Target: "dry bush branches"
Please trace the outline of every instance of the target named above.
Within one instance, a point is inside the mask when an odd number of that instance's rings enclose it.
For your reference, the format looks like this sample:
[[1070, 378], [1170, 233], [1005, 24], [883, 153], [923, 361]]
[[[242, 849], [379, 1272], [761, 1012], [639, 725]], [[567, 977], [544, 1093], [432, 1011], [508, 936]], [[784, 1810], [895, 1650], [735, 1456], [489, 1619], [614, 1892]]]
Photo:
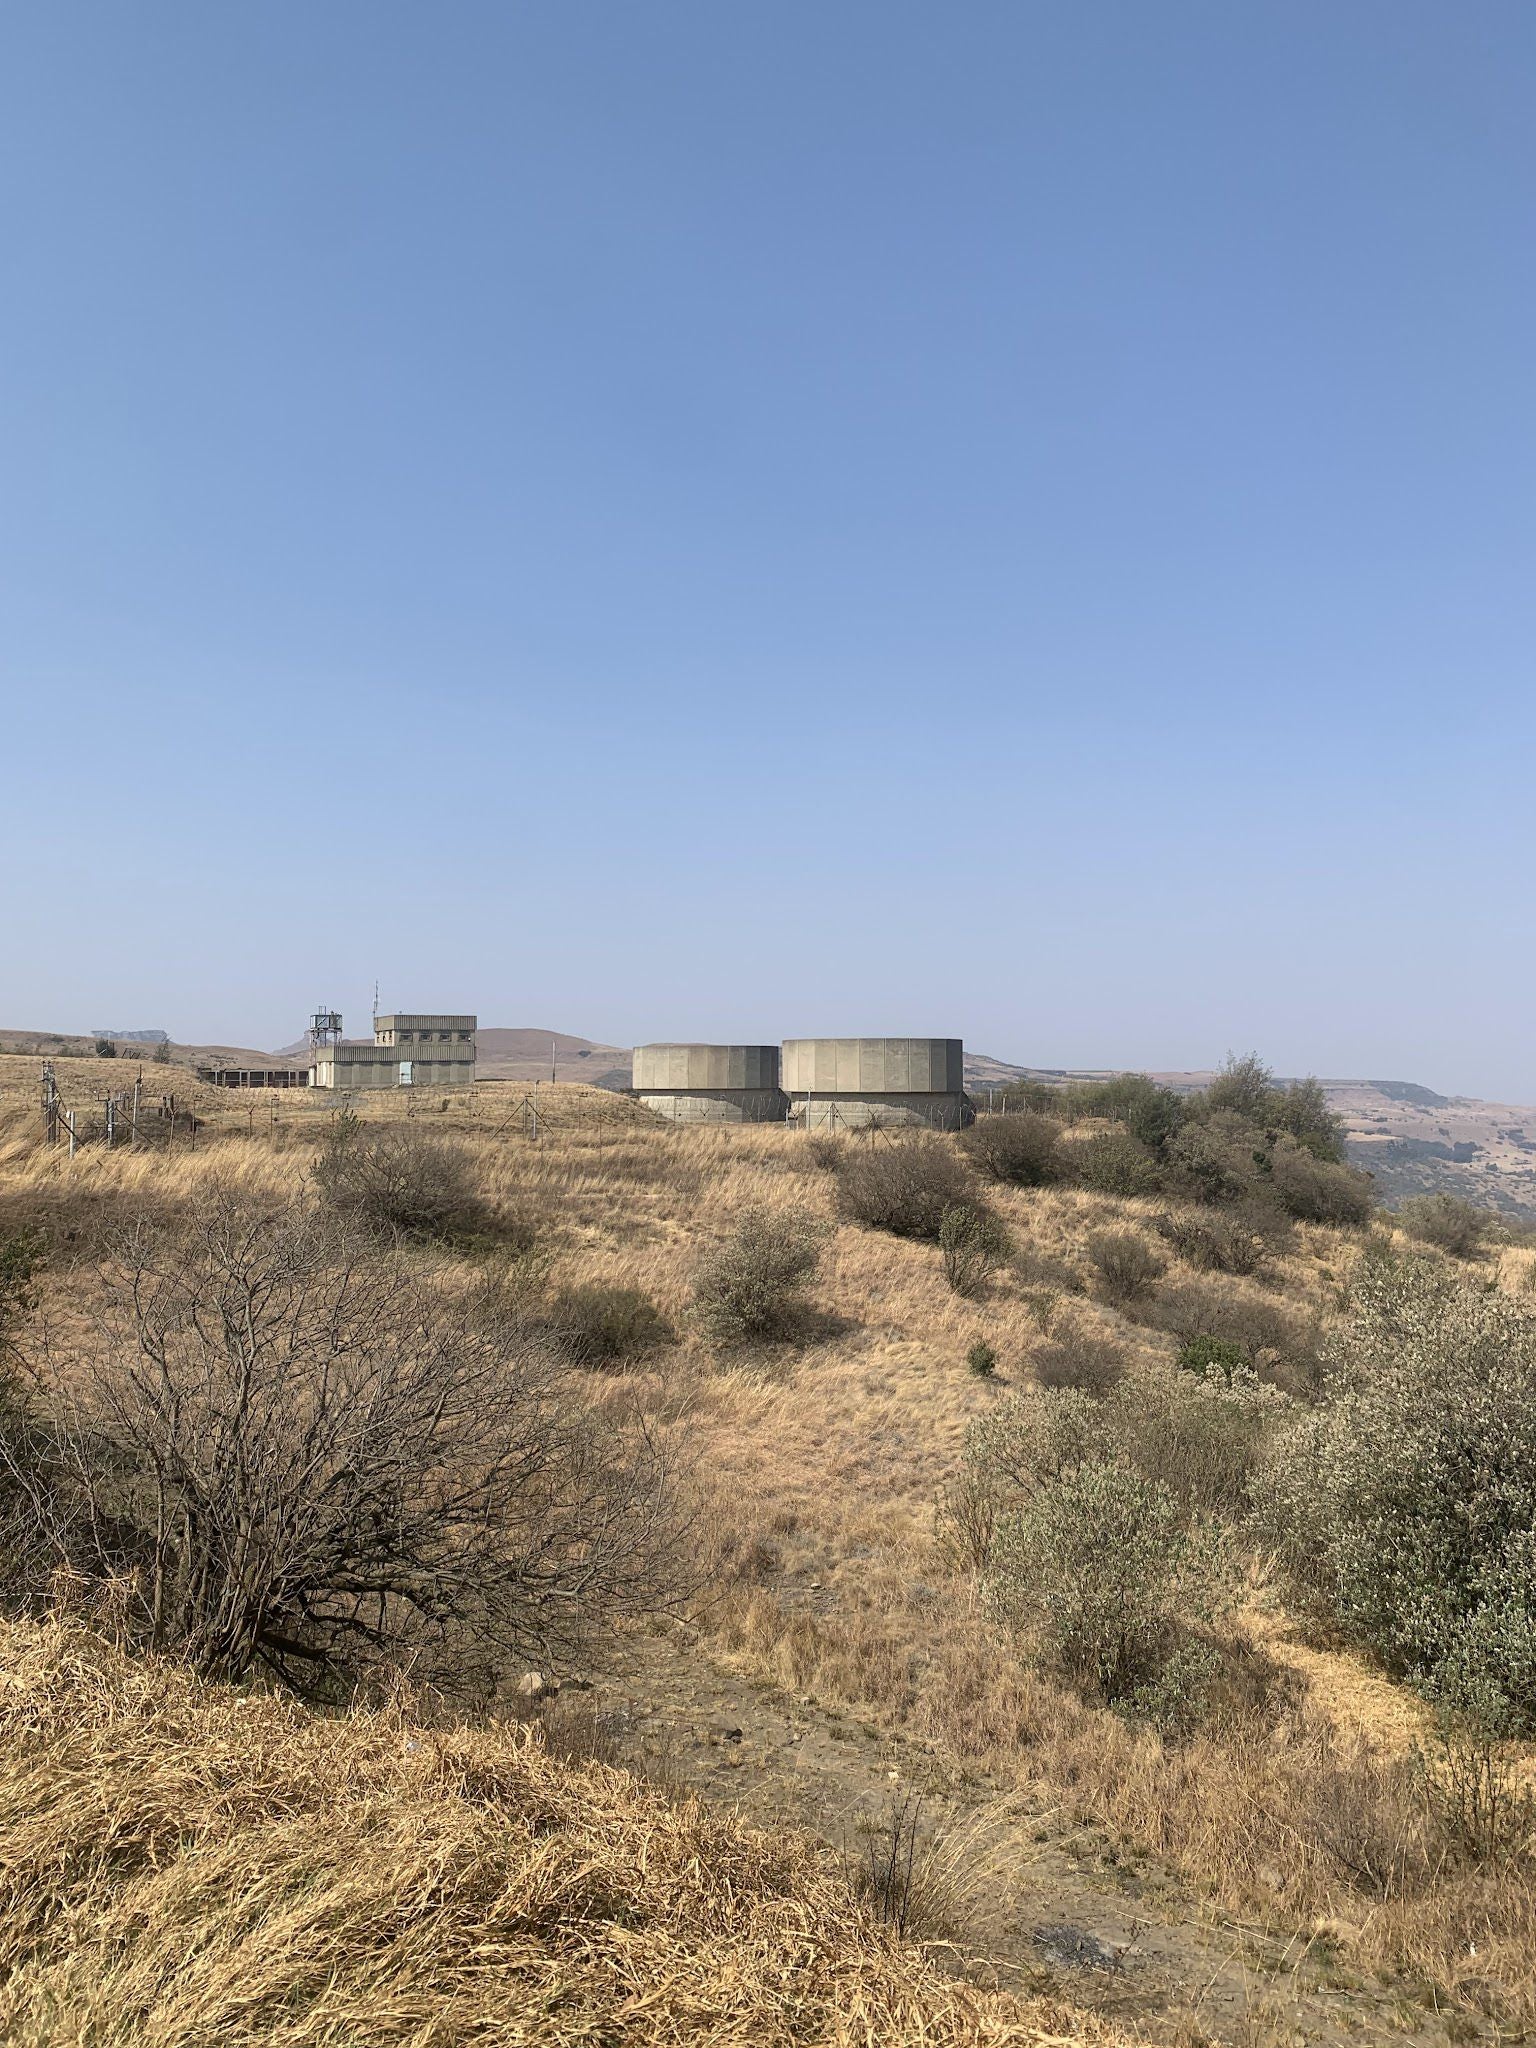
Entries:
[[87, 1330], [35, 1349], [25, 1374], [23, 1410], [0, 1439], [12, 1523], [37, 1568], [46, 1556], [92, 1580], [125, 1579], [135, 1639], [185, 1655], [204, 1674], [237, 1679], [259, 1664], [299, 1691], [330, 1695], [379, 1658], [412, 1654], [445, 1686], [488, 1685], [511, 1658], [558, 1656], [613, 1616], [670, 1607], [684, 1591], [666, 1458], [651, 1435], [602, 1423], [525, 1330], [455, 1306], [395, 1257], [375, 1257], [311, 1209], [266, 1210], [216, 1195], [185, 1233], [143, 1228], [118, 1240]]

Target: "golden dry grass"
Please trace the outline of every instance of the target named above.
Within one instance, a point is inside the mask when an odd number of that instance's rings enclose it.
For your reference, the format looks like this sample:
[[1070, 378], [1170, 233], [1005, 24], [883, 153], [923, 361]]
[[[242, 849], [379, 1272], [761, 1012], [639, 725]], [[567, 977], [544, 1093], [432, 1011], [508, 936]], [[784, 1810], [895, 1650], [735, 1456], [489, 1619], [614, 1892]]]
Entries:
[[78, 1625], [57, 1621], [0, 1625], [0, 2036], [22, 2048], [136, 2040], [175, 2045], [484, 2044], [712, 2043], [757, 2048], [794, 2044], [1029, 2044], [1061, 2039], [1062, 2017], [961, 1985], [871, 1922], [824, 1862], [796, 1840], [770, 1842], [693, 1802], [673, 1804], [620, 1770], [556, 1762], [527, 1728], [440, 1731], [415, 1726], [399, 1708], [335, 1719], [201, 1685], [180, 1671], [129, 1662]]
[[[535, 1219], [556, 1286], [597, 1282], [642, 1288], [684, 1335], [614, 1391], [680, 1423], [697, 1458], [700, 1539], [712, 1576], [696, 1617], [718, 1652], [759, 1676], [932, 1740], [959, 1766], [987, 1768], [1072, 1824], [1084, 1819], [1183, 1873], [1196, 1915], [1209, 1903], [1282, 1929], [1345, 1928], [1354, 1961], [1434, 1987], [1425, 1995], [1501, 2011], [1510, 2024], [1536, 2025], [1536, 1887], [1518, 1871], [1478, 1874], [1433, 1862], [1405, 1756], [1425, 1726], [1416, 1700], [1359, 1659], [1304, 1639], [1263, 1599], [1246, 1617], [1257, 1655], [1289, 1670], [1297, 1697], [1281, 1719], [1242, 1716], [1180, 1748], [1073, 1699], [1025, 1664], [934, 1550], [935, 1500], [957, 1468], [968, 1421], [1031, 1380], [1030, 1361], [1052, 1327], [1069, 1320], [1111, 1335], [1134, 1355], [1167, 1357], [1175, 1341], [1094, 1299], [1085, 1240], [1104, 1225], [1147, 1231], [1158, 1206], [1065, 1190], [996, 1193], [1023, 1257], [973, 1302], [948, 1292], [935, 1247], [902, 1242], [836, 1220], [831, 1182], [800, 1135], [780, 1128], [681, 1131], [641, 1119], [624, 1099], [561, 1088], [542, 1090], [540, 1135], [484, 1094], [425, 1120], [464, 1153], [492, 1205]], [[0, 1098], [0, 1222], [191, 1204], [214, 1177], [275, 1194], [304, 1186], [320, 1126], [313, 1103], [290, 1127], [242, 1129], [241, 1103], [216, 1102], [195, 1152], [43, 1152], [33, 1107]], [[688, 1328], [693, 1268], [749, 1204], [807, 1210], [827, 1223], [826, 1255], [813, 1294], [821, 1330], [803, 1345], [715, 1357]], [[1356, 1235], [1303, 1226], [1263, 1284], [1171, 1266], [1161, 1291], [1211, 1289], [1253, 1309], [1276, 1304], [1302, 1321], [1329, 1313], [1360, 1247]], [[1413, 1886], [1373, 1886], [1353, 1867], [1366, 1834], [1420, 1857]], [[964, 1353], [978, 1334], [999, 1350], [1000, 1384], [969, 1374]], [[1527, 1261], [1508, 1257], [1505, 1284], [1521, 1284]], [[402, 1113], [393, 1096], [376, 1113]]]

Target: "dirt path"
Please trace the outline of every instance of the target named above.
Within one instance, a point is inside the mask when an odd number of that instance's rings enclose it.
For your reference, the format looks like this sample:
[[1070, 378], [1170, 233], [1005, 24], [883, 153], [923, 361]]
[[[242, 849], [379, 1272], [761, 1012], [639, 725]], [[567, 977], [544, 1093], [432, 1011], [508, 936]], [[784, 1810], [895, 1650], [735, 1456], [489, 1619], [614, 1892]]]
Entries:
[[[1206, 2039], [1245, 2048], [1280, 2048], [1280, 2044], [1392, 2041], [1443, 2045], [1450, 2037], [1434, 2016], [1348, 1971], [1324, 1941], [1286, 1943], [1222, 1920], [1192, 1901], [1175, 1879], [1147, 1864], [1129, 1864], [1095, 1829], [1072, 1829], [1061, 1816], [975, 1773], [959, 1773], [933, 1750], [756, 1681], [712, 1657], [702, 1642], [659, 1636], [631, 1639], [584, 1700], [622, 1757], [765, 1828], [790, 1823], [863, 1863], [868, 1829], [906, 1801], [920, 1803], [920, 1831], [936, 1838], [935, 1862], [951, 1861], [971, 1879], [952, 1911], [960, 1968], [1006, 1987], [1049, 1989], [1154, 2040], [1190, 2045]], [[576, 1705], [568, 1694], [555, 1710], [556, 1718]]]

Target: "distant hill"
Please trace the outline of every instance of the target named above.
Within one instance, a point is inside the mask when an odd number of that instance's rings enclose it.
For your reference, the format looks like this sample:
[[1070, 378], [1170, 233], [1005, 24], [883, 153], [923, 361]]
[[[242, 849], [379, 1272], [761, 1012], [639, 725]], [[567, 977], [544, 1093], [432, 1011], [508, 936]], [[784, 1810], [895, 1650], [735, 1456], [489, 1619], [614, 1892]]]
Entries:
[[477, 1032], [477, 1076], [482, 1079], [578, 1081], [609, 1088], [628, 1088], [631, 1080], [631, 1051], [564, 1033], [536, 1028], [482, 1027]]

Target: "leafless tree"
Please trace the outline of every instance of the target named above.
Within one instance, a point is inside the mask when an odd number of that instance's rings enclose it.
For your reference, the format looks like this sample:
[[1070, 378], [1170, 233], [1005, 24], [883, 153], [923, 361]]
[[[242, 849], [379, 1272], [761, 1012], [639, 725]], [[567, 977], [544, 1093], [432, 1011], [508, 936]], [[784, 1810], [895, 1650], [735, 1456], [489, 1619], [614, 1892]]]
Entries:
[[102, 1272], [102, 1297], [89, 1332], [40, 1344], [28, 1365], [27, 1427], [5, 1431], [0, 1460], [59, 1564], [131, 1584], [133, 1623], [147, 1645], [183, 1653], [204, 1673], [234, 1679], [260, 1664], [303, 1693], [335, 1693], [371, 1660], [415, 1651], [437, 1682], [463, 1685], [514, 1658], [559, 1658], [602, 1621], [671, 1606], [683, 1595], [667, 1457], [641, 1426], [606, 1424], [524, 1327], [455, 1306], [398, 1259], [363, 1250], [310, 1208], [263, 1214], [225, 1197], [181, 1235], [146, 1226], [123, 1237]]

